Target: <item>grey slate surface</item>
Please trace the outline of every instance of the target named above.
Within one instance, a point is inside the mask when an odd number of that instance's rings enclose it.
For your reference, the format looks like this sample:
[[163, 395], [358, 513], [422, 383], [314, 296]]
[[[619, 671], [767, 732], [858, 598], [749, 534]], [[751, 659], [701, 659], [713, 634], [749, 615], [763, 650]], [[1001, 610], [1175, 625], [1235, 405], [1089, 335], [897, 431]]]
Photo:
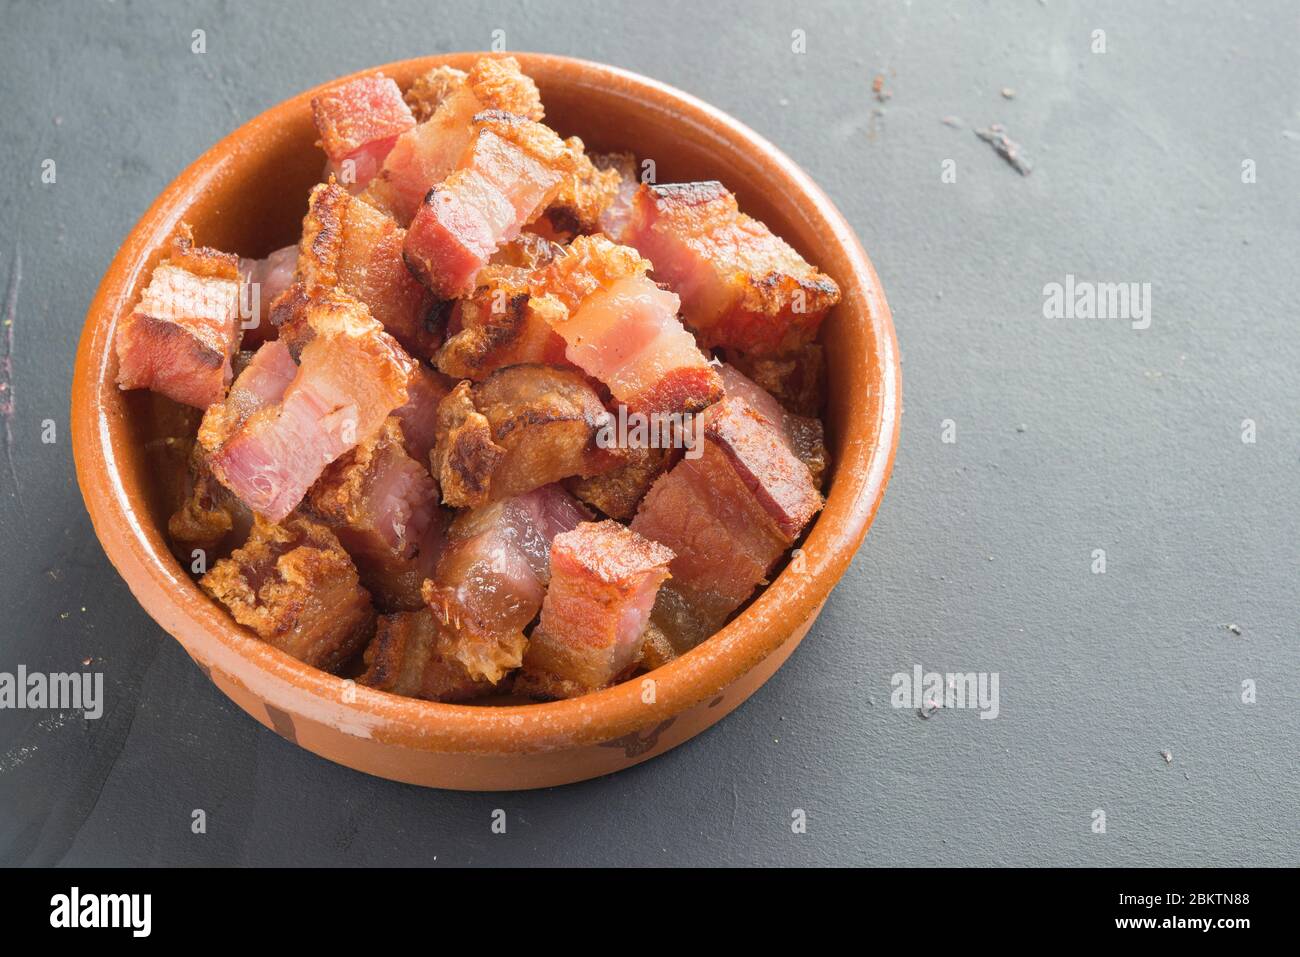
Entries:
[[[354, 4], [117, 2], [1, 3], [0, 278], [11, 313], [12, 464], [0, 462], [0, 670], [78, 670], [89, 655], [107, 676], [103, 718], [0, 710], [0, 864], [136, 864], [1296, 864], [1300, 857], [1298, 516], [1300, 213], [1300, 9], [1290, 2], [706, 4], [376, 2], [361, 16]], [[410, 55], [486, 47], [501, 28], [508, 47], [582, 55], [654, 76], [724, 108], [786, 149], [828, 191], [860, 233], [892, 302], [903, 357], [906, 413], [894, 477], [874, 530], [808, 639], [772, 681], [726, 721], [670, 754], [611, 778], [532, 794], [447, 794], [375, 780], [316, 758], [263, 729], [222, 697], [136, 604], [96, 544], [73, 477], [66, 408], [73, 357], [86, 306], [117, 245], [162, 186], [228, 130], [294, 92], [348, 71]], [[914, 667], [1000, 674], [998, 719], [950, 709], [927, 719], [890, 705], [890, 676]], [[1152, 284], [1152, 324], [1043, 318], [1043, 286], [1066, 277]], [[1022, 178], [971, 132], [1001, 121], [1036, 163]], [[190, 833], [191, 809], [207, 810], [208, 833]], [[207, 54], [190, 53], [192, 29], [207, 29]], [[808, 833], [791, 833], [791, 809], [807, 810]], [[494, 808], [508, 811], [506, 835], [488, 829]], [[57, 160], [57, 183], [40, 183], [42, 159]], [[807, 54], [791, 54], [791, 30], [806, 30]], [[893, 95], [882, 104], [870, 92], [878, 72]], [[1257, 702], [1241, 702], [1242, 680], [1257, 682]], [[1106, 574], [1092, 573], [1093, 549], [1106, 550]], [[42, 419], [58, 426], [54, 444], [40, 442]], [[1107, 52], [1091, 52], [1093, 30], [1106, 30]], [[957, 182], [940, 182], [943, 160], [955, 160]], [[1106, 811], [1106, 834], [1091, 832], [1093, 810]], [[1242, 442], [1242, 420], [1256, 422], [1256, 443]], [[1255, 161], [1257, 182], [1241, 182], [1245, 159]]]

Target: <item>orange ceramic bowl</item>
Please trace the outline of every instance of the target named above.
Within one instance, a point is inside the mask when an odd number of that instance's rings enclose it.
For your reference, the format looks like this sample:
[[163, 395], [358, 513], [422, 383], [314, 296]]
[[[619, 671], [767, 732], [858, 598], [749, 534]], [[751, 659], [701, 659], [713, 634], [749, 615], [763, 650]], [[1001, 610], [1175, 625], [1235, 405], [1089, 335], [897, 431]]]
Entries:
[[[849, 225], [817, 186], [786, 155], [734, 119], [680, 91], [613, 67], [550, 55], [515, 53], [541, 90], [549, 124], [564, 136], [578, 134], [593, 151], [629, 150], [655, 161], [658, 182], [719, 179], [737, 194], [742, 209], [761, 219], [839, 283], [844, 299], [823, 324], [830, 398], [825, 420], [834, 466], [827, 503], [802, 545], [802, 553], [723, 630], [683, 657], [651, 673], [653, 690], [639, 679], [569, 701], [492, 706], [431, 703], [375, 691], [304, 665], [244, 631], [198, 587], [166, 544], [166, 525], [180, 464], [166, 456], [167, 438], [194, 428], [194, 415], [150, 393], [118, 391], [113, 340], [116, 325], [132, 306], [179, 224], [189, 222], [201, 243], [255, 257], [297, 240], [309, 188], [322, 171], [307, 91], [259, 115], [206, 152], [163, 192], [123, 242], [90, 307], [76, 359], [71, 415], [78, 481], [102, 547], [148, 613], [179, 642], [219, 689], [260, 722], [312, 752], [367, 773], [426, 786], [488, 790], [551, 786], [607, 774], [643, 761], [686, 741], [737, 707], [772, 675], [802, 639], [863, 539], [884, 493], [898, 439], [901, 376], [891, 316], [876, 274]], [[467, 69], [479, 53], [405, 60], [378, 68], [403, 86], [438, 63]]]

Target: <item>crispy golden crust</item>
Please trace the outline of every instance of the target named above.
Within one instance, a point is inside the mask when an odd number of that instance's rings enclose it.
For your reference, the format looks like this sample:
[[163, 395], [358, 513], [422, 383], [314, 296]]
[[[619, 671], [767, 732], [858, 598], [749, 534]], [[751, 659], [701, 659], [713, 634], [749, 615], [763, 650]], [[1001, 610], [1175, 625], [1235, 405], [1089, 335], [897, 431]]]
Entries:
[[738, 350], [727, 350], [727, 361], [778, 400], [787, 411], [798, 415], [814, 417], [819, 415], [825, 400], [823, 375], [824, 359], [821, 344], [812, 343], [793, 353], [778, 357], [755, 357]]
[[533, 296], [554, 295], [569, 312], [574, 312], [588, 296], [621, 278], [645, 275], [652, 264], [631, 247], [619, 245], [601, 235], [577, 236], [553, 262], [536, 274], [532, 281]]
[[205, 590], [228, 608], [237, 622], [254, 631], [262, 640], [315, 667], [332, 672], [360, 650], [373, 631], [375, 617], [368, 592], [360, 585], [354, 565], [329, 528], [300, 516], [292, 516], [279, 525], [258, 518], [245, 545], [220, 562], [199, 582]]
[[525, 116], [499, 109], [490, 109], [476, 114], [472, 120], [478, 132], [487, 131], [516, 146], [550, 168], [564, 175], [570, 175], [577, 167], [578, 158], [566, 142], [548, 127]]
[[626, 522], [634, 516], [638, 505], [657, 477], [668, 469], [673, 453], [668, 449], [644, 447], [628, 449], [626, 463], [606, 473], [585, 478], [577, 477], [566, 480], [566, 486], [573, 495], [611, 518]]
[[185, 483], [186, 493], [181, 503], [168, 519], [168, 533], [172, 541], [183, 553], [182, 557], [188, 560], [193, 549], [201, 549], [210, 560], [220, 557], [226, 549], [246, 535], [252, 523], [252, 514], [238, 499], [216, 480], [209, 469], [201, 446], [196, 442], [188, 459]]
[[543, 120], [544, 112], [539, 93], [533, 80], [521, 72], [518, 61], [512, 57], [481, 57], [472, 67], [466, 80], [475, 97], [488, 109], [506, 111], [536, 122]]
[[194, 245], [193, 233], [190, 224], [182, 223], [173, 242], [173, 251], [170, 262], [176, 266], [201, 277], [240, 281], [238, 256], [208, 247]]
[[574, 156], [573, 170], [564, 176], [560, 188], [544, 215], [554, 239], [568, 240], [579, 234], [592, 233], [599, 229], [600, 217], [617, 197], [622, 180], [618, 169], [599, 169], [586, 154], [580, 137], [572, 137], [564, 142]]
[[455, 507], [473, 507], [488, 502], [492, 475], [506, 451], [494, 442], [490, 422], [475, 407], [470, 383], [462, 380], [439, 405], [436, 446], [431, 455], [431, 468], [440, 483], [444, 502]]
[[[463, 381], [439, 407], [444, 425], [433, 456], [443, 482], [444, 502], [459, 507], [480, 505], [490, 501], [507, 498], [573, 475], [593, 475], [615, 468], [625, 459], [621, 450], [598, 448], [595, 437], [609, 416], [596, 391], [579, 372], [536, 365], [516, 365], [497, 371], [475, 387]], [[447, 477], [455, 479], [449, 492]]]
[[379, 618], [375, 636], [363, 655], [367, 671], [357, 680], [362, 684], [395, 694], [435, 701], [463, 701], [491, 692], [495, 688], [490, 682], [473, 679], [452, 654], [452, 639], [427, 608]]
[[466, 83], [468, 76], [465, 72], [448, 66], [438, 66], [423, 74], [415, 80], [403, 96], [417, 123], [429, 119], [447, 96]]
[[652, 620], [647, 626], [640, 654], [639, 666], [646, 670], [652, 670], [668, 663], [678, 657], [678, 653], [662, 629]]
[[453, 319], [460, 327], [443, 345], [436, 357], [436, 364], [443, 374], [480, 381], [504, 366], [533, 362], [566, 365], [564, 341], [552, 330], [548, 317], [563, 309], [553, 297], [531, 297], [529, 289], [528, 271], [516, 266], [488, 266], [479, 273], [477, 290], [469, 297], [457, 302]]

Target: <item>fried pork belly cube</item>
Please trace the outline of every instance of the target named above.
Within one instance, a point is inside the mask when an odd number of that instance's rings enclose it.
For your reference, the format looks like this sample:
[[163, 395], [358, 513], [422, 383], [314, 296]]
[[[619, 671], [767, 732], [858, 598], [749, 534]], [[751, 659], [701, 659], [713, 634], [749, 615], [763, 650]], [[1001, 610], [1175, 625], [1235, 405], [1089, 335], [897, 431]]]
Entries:
[[415, 126], [415, 120], [396, 83], [382, 73], [355, 79], [329, 90], [312, 100], [313, 113], [321, 144], [329, 159], [329, 171], [355, 191], [365, 186], [375, 176], [400, 135]]
[[487, 111], [473, 117], [474, 139], [449, 176], [429, 190], [408, 231], [404, 249], [407, 266], [442, 300], [465, 296], [474, 290], [476, 276], [503, 244], [512, 240], [546, 208], [576, 164], [574, 155], [551, 129], [520, 116], [500, 111]]
[[454, 384], [444, 376], [422, 364], [417, 363], [407, 383], [408, 400], [406, 404], [396, 409], [393, 414], [401, 421], [405, 447], [411, 458], [421, 463], [429, 463], [429, 455], [435, 445], [437, 430], [437, 408]]
[[209, 455], [220, 448], [255, 412], [278, 403], [298, 372], [298, 366], [285, 342], [277, 339], [263, 343], [246, 363], [232, 384], [224, 400], [209, 407], [201, 420], [197, 437], [199, 450], [196, 454]]
[[375, 636], [364, 652], [365, 673], [358, 679], [361, 684], [398, 695], [442, 702], [465, 701], [494, 691], [493, 683], [471, 678], [465, 668], [451, 654], [454, 636], [438, 622], [427, 608], [383, 616], [378, 619]]
[[824, 357], [822, 345], [812, 343], [788, 355], [772, 357], [755, 357], [738, 350], [726, 350], [726, 361], [779, 401], [784, 408], [794, 414], [811, 417], [818, 417], [825, 403], [824, 380]]
[[[819, 419], [790, 413], [770, 394], [730, 364], [724, 362], [719, 369], [727, 396], [739, 399], [769, 422], [788, 449], [807, 466], [815, 486], [819, 489], [823, 487], [829, 463], [829, 455], [825, 446], [823, 427]], [[716, 406], [705, 412], [707, 416]]]
[[452, 377], [480, 381], [504, 367], [527, 363], [569, 366], [565, 357], [566, 343], [552, 328], [547, 317], [563, 311], [554, 297], [533, 297], [530, 292], [532, 273], [525, 267], [489, 265], [479, 272], [476, 289], [470, 296], [455, 303], [448, 326], [448, 337], [434, 360], [441, 372]]
[[337, 289], [363, 302], [373, 316], [410, 354], [428, 359], [441, 342], [441, 331], [436, 322], [435, 300], [406, 267], [402, 256], [406, 233], [393, 220], [353, 196], [333, 181], [313, 188], [304, 222], [298, 260], [298, 276], [307, 293]]
[[476, 385], [462, 380], [439, 406], [438, 439], [431, 462], [442, 487], [444, 503], [457, 507], [472, 507], [511, 497], [572, 476], [590, 476], [613, 469], [624, 461], [622, 450], [600, 447], [598, 434], [612, 420], [595, 390], [579, 372], [538, 365], [519, 365], [501, 369]]
[[597, 229], [615, 242], [623, 242], [623, 234], [631, 218], [632, 204], [639, 185], [636, 157], [630, 153], [612, 153], [608, 154], [591, 154], [591, 161], [598, 170], [614, 172], [619, 178], [613, 199], [598, 215]]
[[582, 140], [572, 136], [564, 142], [574, 157], [574, 168], [563, 177], [558, 191], [543, 215], [532, 228], [559, 242], [567, 242], [578, 235], [599, 231], [602, 214], [619, 198], [621, 179], [618, 170], [598, 168], [586, 154]]
[[438, 488], [423, 465], [406, 454], [400, 420], [390, 416], [377, 433], [331, 463], [305, 496], [302, 511], [330, 527], [356, 563], [362, 581], [382, 608], [407, 611], [424, 607], [420, 589], [425, 579], [432, 577], [442, 550], [448, 515], [438, 505]]
[[669, 564], [675, 556], [669, 548], [648, 539], [612, 520], [585, 524], [555, 537], [551, 547], [551, 577], [538, 624], [533, 630], [515, 691], [542, 697], [571, 697], [608, 686], [637, 662], [659, 586], [669, 577]]
[[739, 399], [727, 398], [705, 417], [703, 452], [697, 458], [683, 457], [668, 473], [657, 480], [641, 504], [630, 528], [673, 550], [672, 580], [661, 589], [653, 617], [679, 653], [689, 649], [716, 631], [768, 576], [784, 552], [790, 547], [823, 504], [806, 466], [795, 457], [768, 421]]
[[188, 460], [181, 504], [168, 519], [169, 537], [185, 565], [192, 567], [195, 549], [206, 555], [204, 568], [208, 561], [223, 556], [246, 539], [253, 523], [253, 513], [215, 479], [199, 446], [195, 445]]
[[520, 72], [518, 61], [510, 57], [496, 58], [485, 57], [476, 62], [462, 83], [447, 83], [447, 89], [430, 118], [402, 134], [385, 160], [383, 167], [364, 193], [365, 200], [393, 217], [403, 226], [410, 223], [432, 187], [442, 182], [457, 166], [475, 138], [474, 118], [485, 111], [503, 111], [540, 122], [543, 112], [537, 89], [532, 80]]
[[133, 311], [120, 322], [114, 338], [118, 364], [117, 382], [120, 389], [148, 388], [180, 403], [203, 409], [221, 400], [232, 378], [231, 360], [240, 340], [239, 317], [240, 283], [238, 257], [209, 248], [194, 246], [189, 226], [183, 226], [169, 257], [157, 266]]
[[468, 77], [467, 73], [449, 66], [439, 66], [433, 68], [415, 80], [403, 95], [404, 100], [418, 123], [422, 123], [432, 117], [440, 105], [454, 92], [464, 85]]
[[241, 321], [243, 335], [240, 345], [241, 349], [248, 350], [275, 336], [275, 328], [270, 320], [272, 303], [295, 282], [299, 250], [297, 244], [274, 251], [262, 259], [239, 259], [239, 270], [243, 287], [241, 293], [241, 312], [247, 316], [247, 321]]
[[[369, 314], [363, 304], [341, 294], [330, 293], [312, 297], [303, 307], [290, 339], [300, 343], [299, 362], [294, 375], [278, 400], [257, 410], [232, 428], [230, 423], [239, 416], [220, 409], [208, 427], [200, 425], [200, 437], [216, 477], [254, 511], [276, 522], [288, 516], [329, 463], [375, 433], [394, 410], [408, 402], [407, 386], [415, 363]], [[292, 350], [292, 344], [275, 340]]]
[[565, 487], [581, 501], [597, 509], [610, 518], [628, 523], [634, 516], [639, 504], [655, 480], [670, 467], [673, 457], [671, 449], [643, 445], [625, 449], [626, 460], [623, 464], [607, 472], [586, 478], [570, 478], [565, 481]]
[[798, 253], [760, 222], [739, 212], [735, 197], [716, 181], [680, 184], [641, 184], [634, 200], [631, 220], [622, 238], [654, 263], [654, 276], [681, 296], [683, 318], [705, 347], [738, 348], [758, 357], [792, 352], [814, 340], [825, 313], [840, 300], [840, 290], [834, 281], [806, 262]]
[[424, 597], [438, 622], [448, 630], [451, 640], [447, 655], [464, 665], [471, 677], [497, 684], [506, 674], [520, 666], [527, 641], [524, 632], [540, 609], [550, 575], [550, 548], [554, 537], [591, 518], [590, 513], [558, 485], [549, 485], [517, 497], [460, 513], [449, 528], [448, 541], [434, 578], [424, 584]]
[[323, 525], [296, 514], [280, 525], [258, 518], [247, 542], [227, 559], [220, 560], [200, 581], [201, 586], [228, 609], [238, 623], [252, 630], [264, 641], [307, 664], [333, 672], [361, 650], [373, 633], [375, 616], [369, 593], [360, 585], [356, 568], [331, 531]]
[[539, 273], [534, 294], [555, 296], [566, 310], [546, 314], [551, 326], [565, 341], [568, 361], [607, 386], [612, 395], [631, 411], [643, 414], [696, 412], [718, 400], [722, 394], [721, 379], [677, 317], [678, 296], [660, 288], [645, 275], [650, 263], [629, 247], [616, 245], [601, 235], [576, 237], [567, 252]]

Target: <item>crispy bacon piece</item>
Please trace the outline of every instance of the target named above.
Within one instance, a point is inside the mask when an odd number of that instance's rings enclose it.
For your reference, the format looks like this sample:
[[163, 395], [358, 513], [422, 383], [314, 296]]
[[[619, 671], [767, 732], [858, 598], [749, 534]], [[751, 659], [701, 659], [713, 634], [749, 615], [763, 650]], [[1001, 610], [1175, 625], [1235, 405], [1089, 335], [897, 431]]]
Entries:
[[503, 111], [486, 111], [473, 118], [474, 139], [451, 174], [429, 191], [412, 222], [405, 241], [406, 264], [440, 299], [462, 297], [474, 289], [474, 279], [503, 243], [511, 241], [546, 207], [575, 165], [575, 156], [553, 131], [539, 123]]
[[623, 235], [631, 218], [632, 204], [639, 184], [636, 157], [630, 153], [612, 153], [608, 154], [591, 154], [591, 161], [597, 169], [612, 171], [618, 176], [618, 182], [612, 201], [600, 212], [596, 227], [614, 242], [623, 243]]
[[447, 545], [433, 580], [425, 583], [423, 595], [438, 621], [449, 629], [453, 639], [448, 655], [461, 663], [472, 677], [496, 684], [508, 672], [520, 666], [527, 641], [523, 632], [540, 609], [550, 574], [550, 549], [553, 538], [592, 516], [558, 485], [549, 485], [510, 499], [461, 513], [451, 525]]
[[533, 630], [515, 690], [520, 693], [553, 698], [572, 697], [607, 686], [637, 662], [658, 589], [668, 577], [673, 552], [612, 520], [583, 524], [554, 538], [551, 548], [551, 577], [537, 627]]
[[202, 588], [227, 607], [237, 622], [253, 630], [262, 640], [308, 664], [333, 672], [362, 648], [373, 632], [375, 615], [368, 592], [360, 585], [354, 564], [327, 527], [300, 516], [294, 516], [279, 525], [258, 518], [247, 542], [227, 559], [220, 560], [200, 581]]
[[618, 170], [598, 167], [586, 154], [582, 140], [572, 136], [564, 142], [574, 157], [574, 168], [563, 177], [558, 191], [543, 215], [532, 228], [547, 232], [549, 238], [563, 243], [578, 235], [599, 231], [602, 214], [619, 198], [621, 178]]
[[533, 297], [530, 293], [530, 271], [524, 267], [489, 265], [479, 272], [475, 291], [468, 298], [457, 301], [449, 323], [449, 336], [436, 357], [438, 368], [447, 375], [480, 381], [502, 367], [525, 363], [538, 363], [567, 366], [565, 341], [553, 331], [546, 317], [563, 311], [554, 297]]
[[316, 186], [312, 191], [300, 245], [298, 276], [308, 294], [335, 288], [364, 302], [373, 317], [414, 356], [429, 358], [441, 342], [441, 332], [436, 323], [435, 299], [405, 266], [402, 256], [406, 233], [394, 221], [332, 182]]
[[246, 539], [253, 523], [253, 514], [236, 497], [213, 477], [201, 448], [195, 445], [188, 459], [181, 503], [168, 520], [168, 533], [184, 564], [193, 567], [194, 550], [201, 550], [206, 557], [202, 567], [206, 567], [207, 561], [223, 555]]
[[706, 416], [703, 454], [697, 458], [683, 457], [668, 473], [657, 480], [641, 504], [630, 528], [674, 550], [671, 581], [661, 589], [653, 616], [679, 653], [696, 645], [723, 625], [730, 614], [752, 594], [823, 504], [806, 467], [792, 454], [767, 420], [736, 398], [727, 398]]
[[364, 584], [382, 608], [409, 610], [424, 607], [420, 589], [425, 579], [432, 577], [441, 553], [448, 518], [437, 503], [438, 489], [423, 465], [410, 457], [404, 447], [400, 420], [390, 416], [377, 433], [331, 463], [305, 496], [302, 510], [330, 527], [356, 562]]
[[602, 236], [578, 236], [568, 247], [569, 252], [538, 273], [535, 295], [553, 294], [566, 308], [566, 312], [546, 315], [553, 329], [567, 342], [566, 358], [589, 375], [605, 384], [616, 398], [632, 411], [644, 414], [696, 412], [713, 403], [722, 395], [721, 380], [677, 318], [678, 297], [660, 288], [644, 275], [651, 264], [630, 247], [618, 246]]
[[298, 245], [293, 245], [276, 250], [263, 259], [239, 259], [239, 268], [242, 284], [240, 308], [243, 333], [240, 349], [252, 349], [275, 335], [275, 328], [270, 320], [272, 303], [294, 282], [298, 259]]
[[726, 360], [737, 369], [779, 401], [783, 407], [794, 414], [811, 417], [818, 417], [825, 402], [824, 383], [824, 358], [822, 346], [817, 343], [812, 343], [794, 352], [780, 357], [755, 357], [738, 350], [726, 350]]
[[452, 702], [468, 700], [493, 691], [495, 686], [486, 681], [473, 679], [452, 654], [454, 635], [438, 622], [427, 608], [379, 617], [374, 638], [365, 650], [364, 659], [367, 671], [358, 679], [361, 684], [395, 694], [435, 701]]
[[299, 366], [279, 401], [255, 411], [234, 429], [201, 428], [200, 436], [211, 462], [214, 475], [252, 509], [275, 522], [288, 515], [330, 462], [375, 433], [393, 410], [407, 403], [407, 384], [415, 364], [357, 300], [331, 292], [310, 299], [293, 325], [302, 329], [289, 338], [302, 341]]
[[598, 447], [597, 434], [610, 418], [598, 394], [580, 373], [538, 365], [519, 365], [501, 369], [476, 386], [464, 381], [457, 385], [439, 407], [438, 441], [431, 459], [447, 504], [459, 507], [481, 505], [494, 500], [509, 498], [574, 475], [589, 476], [615, 468], [625, 459], [620, 450]]
[[238, 257], [206, 247], [195, 247], [189, 227], [184, 225], [173, 243], [172, 255], [157, 266], [133, 311], [119, 324], [114, 337], [118, 363], [117, 383], [121, 389], [148, 388], [181, 403], [204, 409], [221, 399], [232, 379], [231, 358], [238, 347], [240, 282]]
[[626, 522], [632, 519], [640, 502], [653, 483], [671, 464], [673, 450], [648, 446], [626, 448], [627, 461], [613, 470], [586, 478], [569, 478], [564, 486], [581, 501], [596, 508], [611, 518]]
[[654, 276], [681, 296], [683, 317], [705, 347], [730, 347], [765, 356], [791, 352], [812, 341], [826, 312], [839, 301], [840, 291], [835, 282], [802, 259], [797, 252], [758, 221], [739, 212], [734, 196], [716, 181], [681, 184], [642, 184], [635, 195], [631, 220], [623, 238], [654, 263]]
[[441, 104], [454, 92], [465, 84], [469, 74], [449, 66], [437, 66], [418, 77], [405, 92], [403, 97], [418, 124], [431, 118]]
[[543, 113], [539, 95], [532, 80], [520, 72], [518, 62], [511, 57], [485, 58], [476, 62], [462, 83], [451, 82], [430, 118], [400, 136], [385, 161], [382, 169], [364, 193], [366, 200], [394, 217], [404, 226], [410, 223], [432, 187], [441, 182], [457, 167], [476, 136], [473, 124], [476, 115], [496, 109], [540, 122]]
[[328, 158], [330, 171], [355, 190], [364, 187], [375, 176], [400, 135], [415, 126], [415, 120], [396, 83], [379, 73], [354, 79], [313, 98], [312, 105], [315, 123]]
[[[815, 486], [821, 489], [830, 459], [824, 442], [823, 426], [820, 420], [787, 412], [776, 399], [730, 364], [725, 363], [719, 368], [727, 396], [740, 399], [770, 423], [788, 449], [808, 467]], [[716, 406], [705, 412], [706, 417], [713, 410]]]
[[452, 384], [446, 377], [421, 364], [417, 364], [407, 383], [408, 400], [406, 404], [396, 409], [393, 414], [401, 420], [406, 450], [410, 457], [421, 463], [427, 463], [436, 441], [438, 406], [450, 391]]

